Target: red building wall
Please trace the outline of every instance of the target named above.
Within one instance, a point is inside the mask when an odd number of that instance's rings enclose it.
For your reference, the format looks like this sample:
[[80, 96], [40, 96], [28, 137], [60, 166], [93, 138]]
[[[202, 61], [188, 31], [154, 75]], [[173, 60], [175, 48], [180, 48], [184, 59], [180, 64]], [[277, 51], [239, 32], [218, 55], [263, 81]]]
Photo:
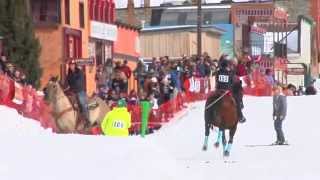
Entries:
[[311, 0], [311, 14], [316, 23], [317, 39], [317, 44], [318, 52], [320, 52], [320, 1], [318, 0]]
[[118, 26], [118, 29], [117, 40], [114, 44], [114, 53], [119, 54], [137, 57], [141, 56], [140, 55], [139, 51], [138, 53], [136, 47], [139, 42], [137, 42], [139, 37], [139, 32], [136, 30], [131, 28], [127, 28], [122, 26]]
[[[135, 28], [133, 28], [126, 26], [118, 25], [117, 41], [115, 41], [114, 46], [114, 60], [119, 61], [128, 60], [128, 65], [132, 71], [136, 68], [137, 62], [140, 55], [139, 44], [139, 30]], [[130, 79], [128, 80], [129, 84], [129, 86], [128, 90], [137, 90], [137, 83], [133, 75], [132, 75]]]

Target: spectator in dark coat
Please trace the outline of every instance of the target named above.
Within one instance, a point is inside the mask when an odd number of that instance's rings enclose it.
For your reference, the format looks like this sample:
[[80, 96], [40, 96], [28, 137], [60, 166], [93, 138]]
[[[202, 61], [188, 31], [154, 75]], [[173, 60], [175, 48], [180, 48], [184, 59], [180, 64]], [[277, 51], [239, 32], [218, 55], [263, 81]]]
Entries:
[[308, 95], [316, 95], [317, 93], [317, 91], [313, 85], [311, 85], [307, 87], [305, 91], [305, 94]]
[[275, 143], [277, 145], [281, 145], [285, 143], [285, 139], [284, 134], [282, 128], [283, 121], [285, 120], [287, 113], [287, 100], [286, 96], [282, 95], [281, 92], [281, 87], [278, 86], [274, 88], [273, 105], [273, 113], [274, 127], [277, 135], [277, 139]]
[[200, 77], [205, 77], [206, 75], [206, 65], [205, 65], [203, 57], [201, 57], [199, 62], [197, 66], [197, 71]]
[[171, 94], [173, 93], [174, 87], [171, 86], [171, 83], [168, 77], [166, 77], [162, 79], [160, 83], [160, 94], [159, 105], [160, 105], [170, 100]]
[[1, 56], [0, 63], [0, 73], [5, 73], [6, 71], [6, 66], [7, 60], [5, 56]]
[[134, 70], [134, 74], [135, 78], [138, 82], [138, 89], [142, 89], [144, 87], [144, 83], [146, 74], [146, 68], [144, 64], [143, 60], [140, 59], [138, 62], [136, 69]]
[[112, 89], [116, 91], [117, 94], [119, 94], [123, 92], [126, 92], [126, 87], [124, 79], [124, 76], [123, 79], [121, 73], [123, 73], [122, 71], [118, 70], [116, 70], [115, 75], [115, 76], [112, 80], [112, 86], [111, 84]]

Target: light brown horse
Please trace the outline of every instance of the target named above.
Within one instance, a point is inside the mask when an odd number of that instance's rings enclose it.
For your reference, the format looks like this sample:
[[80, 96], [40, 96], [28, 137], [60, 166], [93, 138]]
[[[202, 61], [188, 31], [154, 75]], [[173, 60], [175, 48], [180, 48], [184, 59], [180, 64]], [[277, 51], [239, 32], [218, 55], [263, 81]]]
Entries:
[[[58, 130], [61, 133], [75, 133], [81, 131], [78, 127], [79, 123], [79, 117], [80, 115], [78, 111], [74, 109], [74, 107], [71, 103], [69, 99], [66, 95], [61, 86], [57, 80], [53, 78], [54, 79], [50, 80], [45, 88], [45, 94], [46, 99], [49, 103], [52, 108], [52, 113], [54, 118], [55, 118]], [[97, 108], [89, 108], [89, 116], [90, 126], [95, 125], [100, 125], [106, 113], [110, 111], [109, 107], [100, 97], [94, 97], [88, 100], [90, 105], [93, 102], [97, 104]], [[84, 128], [82, 126], [82, 131]]]
[[[237, 128], [238, 120], [238, 115], [237, 110], [236, 103], [234, 99], [229, 91], [217, 91], [207, 98], [205, 109], [205, 141], [203, 146], [203, 150], [207, 150], [208, 139], [210, 131], [210, 129], [214, 126], [218, 127], [219, 129], [217, 140], [214, 147], [219, 147], [220, 142], [222, 139], [224, 156], [229, 156], [235, 133]], [[229, 130], [229, 139], [228, 144], [226, 141], [225, 130]]]

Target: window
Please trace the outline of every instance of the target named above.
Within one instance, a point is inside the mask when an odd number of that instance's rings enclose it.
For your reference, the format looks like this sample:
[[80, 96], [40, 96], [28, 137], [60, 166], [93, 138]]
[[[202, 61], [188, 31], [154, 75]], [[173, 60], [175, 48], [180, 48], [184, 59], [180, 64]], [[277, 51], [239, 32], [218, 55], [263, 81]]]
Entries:
[[40, 15], [39, 20], [42, 21], [46, 21], [47, 19], [48, 5], [48, 1], [41, 1], [40, 4]]
[[93, 20], [93, 15], [94, 17], [93, 11], [94, 5], [93, 0], [90, 0], [89, 3], [89, 8], [90, 20]]
[[94, 8], [94, 18], [92, 19], [96, 20], [99, 20], [99, 4], [97, 3], [95, 3]]
[[110, 12], [110, 22], [114, 22], [115, 16], [114, 17], [115, 8], [115, 4], [113, 1], [111, 4], [111, 8], [109, 14]]
[[105, 18], [104, 16], [105, 22], [109, 23], [110, 22], [109, 19], [109, 7], [110, 5], [108, 1], [107, 1], [105, 6], [104, 9], [104, 14]]
[[70, 24], [70, 0], [65, 0], [65, 24]]
[[79, 18], [80, 26], [82, 28], [86, 27], [85, 26], [84, 13], [84, 6], [83, 2], [80, 2], [79, 5], [79, 16], [80, 20]]
[[182, 12], [178, 14], [177, 22], [178, 20], [177, 24], [180, 25], [185, 25], [186, 24], [187, 14], [186, 12]]
[[99, 12], [99, 17], [100, 21], [105, 22], [104, 17], [104, 8], [105, 4], [102, 0], [100, 3]]
[[205, 13], [203, 19], [203, 24], [208, 25], [208, 24], [212, 24], [212, 14], [210, 13]]

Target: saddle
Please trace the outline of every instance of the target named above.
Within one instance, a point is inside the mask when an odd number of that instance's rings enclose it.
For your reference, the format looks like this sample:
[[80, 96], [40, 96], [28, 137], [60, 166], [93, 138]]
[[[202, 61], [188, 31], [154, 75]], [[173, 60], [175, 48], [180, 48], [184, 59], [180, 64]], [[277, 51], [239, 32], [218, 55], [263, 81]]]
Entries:
[[[65, 93], [69, 100], [73, 108], [74, 109], [79, 112], [81, 111], [80, 106], [80, 104], [79, 99], [78, 99], [76, 94], [70, 91], [66, 91]], [[88, 101], [88, 108], [89, 110], [93, 110], [97, 108], [98, 108], [99, 104], [95, 98], [93, 97], [94, 98], [89, 98]]]

